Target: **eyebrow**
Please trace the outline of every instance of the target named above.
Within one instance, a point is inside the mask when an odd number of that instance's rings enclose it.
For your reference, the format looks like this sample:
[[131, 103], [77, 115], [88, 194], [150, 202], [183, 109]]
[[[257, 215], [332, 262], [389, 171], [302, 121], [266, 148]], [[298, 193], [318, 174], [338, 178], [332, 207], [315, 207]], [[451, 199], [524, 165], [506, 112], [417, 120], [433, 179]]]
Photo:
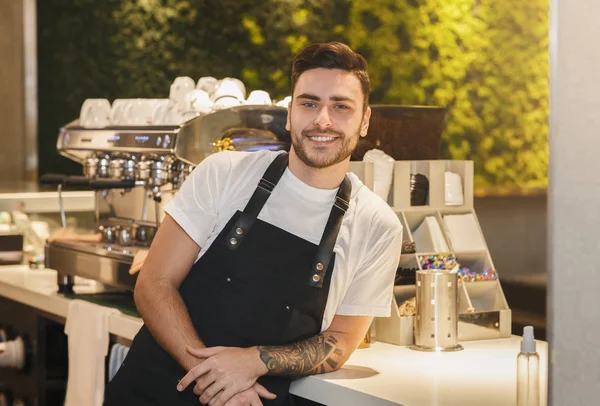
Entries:
[[[297, 96], [297, 98], [302, 99], [307, 99], [316, 101], [320, 101], [322, 99], [318, 96], [313, 94], [304, 93]], [[352, 102], [352, 103], [356, 102], [352, 99], [346, 96], [331, 96], [330, 99], [332, 101], [337, 101], [335, 102], [341, 101]]]

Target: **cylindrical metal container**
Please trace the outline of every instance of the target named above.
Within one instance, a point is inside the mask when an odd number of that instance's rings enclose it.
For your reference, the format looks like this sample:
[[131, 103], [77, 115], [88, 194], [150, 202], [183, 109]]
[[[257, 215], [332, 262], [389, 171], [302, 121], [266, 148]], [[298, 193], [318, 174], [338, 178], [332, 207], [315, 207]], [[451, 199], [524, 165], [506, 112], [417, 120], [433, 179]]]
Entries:
[[85, 160], [84, 173], [90, 179], [95, 177], [98, 171], [98, 166], [99, 162], [98, 158], [92, 157]]
[[139, 161], [137, 164], [136, 173], [136, 177], [138, 180], [147, 181], [150, 177], [150, 162], [148, 161]]
[[114, 159], [109, 162], [109, 177], [115, 179], [122, 179], [123, 177], [124, 164], [124, 160], [122, 159]]
[[151, 161], [150, 168], [150, 178], [149, 180], [151, 185], [157, 186], [161, 186], [167, 183], [169, 174], [168, 171], [168, 165], [163, 161]]
[[124, 160], [123, 167], [123, 178], [126, 179], [135, 179], [136, 171], [136, 161], [133, 159], [126, 159], [128, 160]]
[[457, 351], [464, 348], [457, 343], [458, 337], [458, 279], [456, 273], [431, 269], [426, 270], [420, 270], [416, 272], [416, 315], [414, 323], [415, 344], [410, 348], [422, 351]]
[[109, 176], [109, 163], [110, 161], [106, 158], [101, 158], [103, 159], [99, 159], [98, 165], [97, 176], [101, 178], [108, 178]]

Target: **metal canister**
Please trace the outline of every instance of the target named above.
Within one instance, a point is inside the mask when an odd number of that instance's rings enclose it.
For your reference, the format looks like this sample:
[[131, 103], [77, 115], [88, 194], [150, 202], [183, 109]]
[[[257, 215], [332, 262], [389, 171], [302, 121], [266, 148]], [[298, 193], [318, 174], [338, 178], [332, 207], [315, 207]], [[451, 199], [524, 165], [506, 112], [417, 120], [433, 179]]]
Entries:
[[458, 279], [456, 273], [431, 269], [426, 270], [420, 270], [416, 272], [416, 313], [414, 325], [415, 344], [409, 348], [422, 351], [456, 351], [464, 349], [458, 342]]
[[109, 162], [110, 162], [108, 158], [103, 158], [98, 160], [98, 167], [97, 176], [101, 178], [108, 178], [109, 176]]
[[127, 246], [132, 245], [135, 239], [135, 227], [131, 226], [120, 226], [117, 231], [117, 243], [123, 246]]
[[88, 178], [92, 178], [96, 177], [98, 170], [99, 161], [98, 158], [93, 157], [91, 158], [86, 159], [84, 169], [84, 173]]
[[126, 179], [135, 179], [136, 171], [136, 163], [134, 159], [128, 159], [123, 161], [123, 178]]
[[136, 166], [136, 179], [146, 181], [150, 178], [150, 161], [139, 161]]
[[169, 175], [168, 170], [168, 165], [164, 161], [160, 161], [156, 160], [151, 162], [150, 167], [150, 183], [155, 186], [161, 186], [167, 183]]
[[114, 227], [108, 226], [101, 226], [100, 225], [99, 230], [102, 234], [102, 240], [105, 242], [114, 242], [116, 238], [115, 233], [116, 235], [116, 230]]
[[136, 237], [136, 241], [144, 245], [148, 245], [151, 243], [155, 233], [155, 227], [143, 225], [142, 225], [137, 228]]
[[182, 168], [182, 172], [183, 172], [185, 177], [186, 177], [191, 174], [195, 167], [194, 165], [187, 164], [183, 164]]
[[122, 179], [123, 176], [124, 160], [120, 159], [114, 159], [110, 161], [109, 166], [109, 177], [115, 179]]

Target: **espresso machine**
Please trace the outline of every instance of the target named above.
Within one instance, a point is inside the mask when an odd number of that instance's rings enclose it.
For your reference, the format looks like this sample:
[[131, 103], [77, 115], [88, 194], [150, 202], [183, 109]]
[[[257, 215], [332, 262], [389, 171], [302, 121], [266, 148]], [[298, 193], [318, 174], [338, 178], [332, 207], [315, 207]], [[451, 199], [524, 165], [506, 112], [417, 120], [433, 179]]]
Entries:
[[[60, 129], [56, 148], [60, 154], [81, 164], [83, 168], [83, 176], [43, 175], [41, 183], [57, 185], [59, 193], [66, 187], [88, 188], [95, 191], [95, 214], [96, 232], [102, 237], [93, 241], [75, 240], [49, 240], [46, 245], [45, 266], [57, 270], [59, 293], [71, 293], [75, 276], [85, 277], [118, 289], [133, 290], [136, 278], [129, 270], [136, 252], [149, 247], [163, 215], [162, 207], [177, 191], [196, 165], [209, 155], [222, 150], [255, 151], [264, 149], [277, 150], [288, 150], [291, 143], [290, 136], [285, 127], [287, 115], [287, 108], [267, 105], [244, 105], [217, 111], [195, 117], [179, 125], [165, 126], [111, 126], [100, 128], [82, 127], [77, 119]], [[67, 221], [61, 205], [61, 215], [64, 227]]]

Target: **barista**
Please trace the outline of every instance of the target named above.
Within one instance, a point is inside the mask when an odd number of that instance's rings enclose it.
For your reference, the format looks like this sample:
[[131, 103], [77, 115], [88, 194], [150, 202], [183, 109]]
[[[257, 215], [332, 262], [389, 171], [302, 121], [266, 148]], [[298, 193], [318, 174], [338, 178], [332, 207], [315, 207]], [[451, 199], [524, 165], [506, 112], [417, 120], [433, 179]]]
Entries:
[[105, 405], [237, 405], [295, 405], [289, 390], [291, 378], [332, 371], [341, 367], [363, 338], [374, 316], [388, 316], [394, 276], [401, 247], [402, 225], [387, 204], [347, 171], [350, 157], [360, 138], [366, 136], [370, 117], [367, 62], [341, 42], [310, 45], [295, 57], [292, 68], [292, 95], [286, 127], [292, 138], [291, 152], [218, 152], [200, 163], [165, 210], [167, 214], [158, 231], [136, 283], [135, 300], [145, 324], [135, 338], [124, 363], [106, 389]]

